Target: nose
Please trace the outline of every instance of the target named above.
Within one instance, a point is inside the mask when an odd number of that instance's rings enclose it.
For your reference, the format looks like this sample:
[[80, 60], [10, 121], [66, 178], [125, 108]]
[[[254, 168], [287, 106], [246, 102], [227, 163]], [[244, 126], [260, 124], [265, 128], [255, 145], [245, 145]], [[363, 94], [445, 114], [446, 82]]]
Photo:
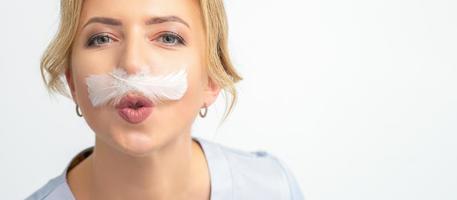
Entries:
[[144, 39], [138, 35], [132, 34], [129, 38], [126, 37], [123, 44], [119, 57], [118, 67], [122, 68], [129, 74], [135, 74], [143, 70], [147, 70], [147, 59], [146, 55], [145, 55], [147, 51], [144, 43]]

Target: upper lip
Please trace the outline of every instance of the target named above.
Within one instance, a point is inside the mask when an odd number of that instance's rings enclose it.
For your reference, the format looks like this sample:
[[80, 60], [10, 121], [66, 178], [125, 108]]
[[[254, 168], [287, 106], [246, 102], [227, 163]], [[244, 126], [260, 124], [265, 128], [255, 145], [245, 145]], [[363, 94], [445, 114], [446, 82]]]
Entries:
[[153, 106], [153, 102], [149, 99], [141, 95], [131, 94], [126, 94], [128, 95], [124, 96], [116, 106], [117, 109], [129, 108], [136, 109], [143, 107], [151, 107]]

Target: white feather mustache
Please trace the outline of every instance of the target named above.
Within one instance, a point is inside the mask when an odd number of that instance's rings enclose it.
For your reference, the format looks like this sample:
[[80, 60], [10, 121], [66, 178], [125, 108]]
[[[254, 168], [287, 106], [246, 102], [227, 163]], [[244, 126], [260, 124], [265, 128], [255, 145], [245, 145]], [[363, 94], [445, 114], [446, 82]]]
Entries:
[[165, 75], [155, 76], [151, 76], [147, 70], [140, 71], [139, 73], [133, 74], [129, 74], [121, 68], [117, 68], [108, 74], [94, 75], [89, 75], [86, 79], [90, 101], [94, 107], [110, 104], [114, 106], [118, 104], [123, 97], [129, 93], [138, 93], [150, 99], [155, 104], [159, 103], [165, 100], [176, 100], [181, 99], [187, 89], [187, 73], [185, 69], [182, 69], [176, 72]]

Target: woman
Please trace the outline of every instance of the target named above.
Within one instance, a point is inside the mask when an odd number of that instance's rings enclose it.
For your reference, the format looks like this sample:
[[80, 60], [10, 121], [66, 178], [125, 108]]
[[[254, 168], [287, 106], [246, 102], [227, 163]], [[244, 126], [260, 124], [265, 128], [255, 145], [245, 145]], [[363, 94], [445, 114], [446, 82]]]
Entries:
[[225, 117], [230, 113], [236, 99], [235, 83], [241, 79], [230, 62], [227, 50], [227, 25], [222, 0], [181, 1], [177, 0], [137, 0], [133, 1], [111, 0], [61, 0], [61, 19], [58, 33], [43, 56], [41, 67], [44, 80], [50, 90], [64, 94], [67, 84], [76, 108], [76, 116], [83, 117], [96, 136], [95, 145], [82, 151], [72, 159], [63, 172], [32, 194], [26, 199], [75, 199], [79, 200], [94, 199], [122, 200], [165, 199], [257, 200], [304, 199], [292, 174], [282, 162], [267, 152], [244, 152], [191, 136], [191, 126], [197, 115], [205, 117], [209, 106], [215, 101], [221, 89], [232, 95]]

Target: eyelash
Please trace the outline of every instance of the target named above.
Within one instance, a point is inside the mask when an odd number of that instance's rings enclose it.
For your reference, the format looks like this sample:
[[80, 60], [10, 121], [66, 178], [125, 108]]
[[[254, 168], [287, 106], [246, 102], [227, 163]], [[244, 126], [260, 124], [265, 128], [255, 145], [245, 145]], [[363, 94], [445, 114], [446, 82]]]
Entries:
[[[101, 33], [103, 34], [98, 34], [91, 37], [89, 39], [86, 44], [86, 47], [94, 47], [92, 46], [98, 47], [103, 45], [105, 43], [101, 44], [95, 44], [96, 40], [100, 38], [107, 37], [108, 39], [108, 41], [112, 41], [114, 39], [105, 33]], [[177, 46], [186, 45], [186, 41], [178, 34], [173, 32], [165, 32], [159, 36], [158, 39], [162, 38], [166, 36], [170, 36], [175, 37], [173, 38], [177, 40]], [[168, 46], [174, 46], [176, 45], [171, 45], [165, 44]]]
[[106, 37], [111, 41], [113, 40], [112, 37], [111, 38], [108, 34], [104, 33], [101, 33], [103, 34], [98, 34], [91, 37], [89, 39], [86, 44], [86, 47], [98, 46], [102, 46], [100, 44], [96, 45], [95, 43], [98, 38]]
[[165, 36], [172, 36], [176, 39], [177, 39], [178, 46], [179, 45], [184, 45], [185, 47], [186, 43], [185, 41], [179, 34], [172, 32], [165, 32], [158, 38], [163, 38]]

